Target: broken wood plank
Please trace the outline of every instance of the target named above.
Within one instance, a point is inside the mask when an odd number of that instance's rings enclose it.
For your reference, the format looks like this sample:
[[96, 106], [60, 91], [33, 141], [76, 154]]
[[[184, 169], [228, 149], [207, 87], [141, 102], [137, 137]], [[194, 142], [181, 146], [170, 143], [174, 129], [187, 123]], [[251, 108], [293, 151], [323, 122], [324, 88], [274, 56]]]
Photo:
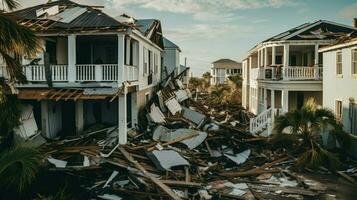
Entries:
[[[196, 133], [194, 134], [183, 137], [175, 139], [176, 140], [171, 141], [161, 144], [159, 144], [163, 147], [173, 144], [180, 142], [184, 140], [186, 140], [197, 136], [200, 135]], [[152, 151], [156, 149], [156, 146], [155, 146], [148, 148], [148, 151]]]
[[138, 169], [148, 178], [155, 184], [160, 188], [173, 199], [176, 200], [181, 200], [181, 198], [176, 194], [166, 185], [160, 181], [160, 180], [153, 176], [144, 169], [123, 147], [118, 147], [118, 148], [120, 151], [129, 162], [131, 163]]
[[219, 173], [220, 176], [233, 177], [239, 177], [250, 176], [254, 176], [266, 173], [277, 173], [281, 171], [279, 169], [275, 169], [265, 170], [259, 169], [257, 170], [252, 170], [240, 172], [225, 172]]
[[346, 174], [342, 171], [337, 171], [337, 174], [341, 175], [341, 176], [350, 182], [354, 184], [357, 184], [357, 183], [354, 178], [351, 177]]

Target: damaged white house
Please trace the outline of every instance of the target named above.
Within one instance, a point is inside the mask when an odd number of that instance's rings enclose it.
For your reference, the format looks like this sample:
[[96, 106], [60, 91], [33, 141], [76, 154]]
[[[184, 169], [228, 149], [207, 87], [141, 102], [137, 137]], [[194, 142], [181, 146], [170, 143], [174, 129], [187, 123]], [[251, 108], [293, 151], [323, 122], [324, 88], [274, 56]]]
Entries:
[[[124, 15], [121, 20], [113, 18], [102, 11], [102, 7], [82, 5], [66, 0], [59, 0], [13, 12], [19, 23], [33, 29], [43, 44], [43, 52], [32, 58], [24, 57], [22, 60], [23, 70], [28, 80], [28, 84], [17, 84], [18, 97], [23, 104], [31, 105], [36, 122], [44, 137], [49, 138], [78, 134], [86, 128], [96, 124], [104, 124], [118, 127], [119, 143], [127, 143], [127, 130], [138, 124], [138, 111], [151, 97], [155, 86], [160, 82], [164, 47], [160, 20], [146, 20], [134, 19]], [[2, 67], [0, 75], [6, 77], [6, 69]]]
[[357, 30], [353, 27], [324, 20], [320, 20], [312, 23], [306, 23], [286, 31], [270, 38], [258, 44], [252, 49], [248, 53], [247, 57], [243, 60], [243, 73], [242, 102], [243, 106], [251, 112], [257, 115], [256, 118], [251, 119], [250, 126], [250, 131], [255, 134], [265, 130], [270, 131], [274, 115], [278, 112], [282, 113], [301, 108], [308, 99], [313, 98], [318, 105], [322, 105], [322, 91], [323, 89], [322, 84], [323, 74], [322, 55], [318, 50], [322, 47], [330, 45], [342, 36]]

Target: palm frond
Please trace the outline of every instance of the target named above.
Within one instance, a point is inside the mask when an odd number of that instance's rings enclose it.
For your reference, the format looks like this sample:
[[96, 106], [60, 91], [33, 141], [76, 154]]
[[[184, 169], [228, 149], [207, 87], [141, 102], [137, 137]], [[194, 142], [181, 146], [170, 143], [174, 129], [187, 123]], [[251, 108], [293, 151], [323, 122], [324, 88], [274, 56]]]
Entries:
[[2, 153], [0, 157], [0, 183], [4, 189], [9, 187], [16, 189], [20, 192], [32, 182], [35, 178], [38, 172], [39, 165], [40, 163], [41, 157], [38, 151], [34, 148], [22, 146], [17, 146], [17, 147]]
[[17, 0], [2, 0], [4, 5], [7, 8], [11, 11], [19, 7], [20, 4], [19, 3]]

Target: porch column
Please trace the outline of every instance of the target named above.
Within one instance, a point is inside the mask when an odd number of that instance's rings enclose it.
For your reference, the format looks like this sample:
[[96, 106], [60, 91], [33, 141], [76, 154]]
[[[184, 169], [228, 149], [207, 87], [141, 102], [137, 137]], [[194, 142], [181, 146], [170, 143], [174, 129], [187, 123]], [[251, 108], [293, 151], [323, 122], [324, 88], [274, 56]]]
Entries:
[[289, 67], [289, 44], [284, 44], [284, 64], [283, 62], [284, 66], [285, 67]]
[[281, 96], [282, 112], [284, 113], [288, 112], [288, 97], [289, 99], [288, 95], [289, 91], [285, 89], [283, 90], [281, 90]]
[[273, 46], [272, 49], [272, 64], [273, 66], [276, 65], [276, 46]]
[[84, 104], [83, 100], [79, 100], [75, 102], [75, 116], [76, 130], [77, 134], [82, 131], [83, 131], [84, 123]]
[[275, 107], [275, 90], [271, 89], [271, 107], [274, 111]]
[[76, 35], [72, 34], [70, 35], [68, 35], [68, 81], [71, 82], [75, 82], [76, 80]]
[[51, 137], [49, 129], [50, 129], [49, 126], [49, 109], [48, 100], [41, 100], [41, 125], [42, 135], [43, 135], [48, 138], [50, 138]]
[[125, 41], [124, 43], [125, 36], [122, 34], [118, 34], [118, 81], [119, 87], [121, 87], [123, 82], [124, 82], [125, 78], [124, 67], [125, 66], [124, 62], [125, 54], [124, 49]]
[[133, 92], [132, 94], [131, 92], [131, 111], [128, 112], [131, 112], [132, 122], [132, 127], [135, 127], [135, 124], [138, 124], [138, 114], [139, 110], [137, 102], [137, 92]]
[[264, 67], [265, 69], [268, 65], [268, 47], [264, 48]]
[[261, 63], [261, 55], [260, 57], [261, 54], [259, 49], [258, 52], [258, 60], [257, 64], [258, 62], [258, 67], [260, 67]]
[[264, 92], [264, 109], [266, 110], [268, 108], [267, 101], [267, 89], [265, 88], [263, 88]]
[[127, 87], [125, 82], [123, 85], [124, 88], [123, 93], [123, 94], [118, 97], [118, 131], [119, 143], [122, 144], [126, 144], [127, 142], [127, 95]]
[[319, 75], [319, 54], [318, 50], [319, 48], [319, 44], [315, 44], [315, 52], [314, 67], [314, 77], [315, 79], [319, 79], [320, 78]]
[[125, 37], [126, 43], [126, 56], [125, 54], [126, 58], [126, 63], [124, 64], [129, 65], [130, 65], [130, 57], [131, 47], [130, 43], [131, 39], [130, 37]]

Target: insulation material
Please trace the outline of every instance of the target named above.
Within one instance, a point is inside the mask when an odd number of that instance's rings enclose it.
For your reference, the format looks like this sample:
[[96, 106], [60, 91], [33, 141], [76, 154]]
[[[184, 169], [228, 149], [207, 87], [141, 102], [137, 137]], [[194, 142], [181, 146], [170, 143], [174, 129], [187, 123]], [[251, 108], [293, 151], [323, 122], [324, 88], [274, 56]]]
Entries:
[[162, 170], [165, 170], [170, 171], [172, 167], [181, 166], [189, 166], [189, 164], [187, 160], [183, 158], [180, 154], [175, 151], [171, 150], [164, 150], [160, 151], [156, 150], [147, 154], [154, 163], [156, 167]]
[[25, 139], [28, 139], [38, 133], [38, 129], [37, 124], [34, 117], [33, 110], [33, 106], [28, 104], [24, 104], [20, 106], [21, 113], [20, 116], [20, 125], [16, 128], [14, 128], [14, 132], [20, 136]]
[[171, 114], [175, 115], [177, 113], [181, 112], [182, 110], [181, 106], [178, 101], [174, 98], [172, 98], [168, 99], [165, 103], [165, 104], [171, 113]]
[[152, 104], [150, 108], [150, 112], [149, 115], [153, 122], [158, 123], [165, 123], [166, 121], [165, 122], [165, 117], [164, 115], [158, 107], [154, 104]]

